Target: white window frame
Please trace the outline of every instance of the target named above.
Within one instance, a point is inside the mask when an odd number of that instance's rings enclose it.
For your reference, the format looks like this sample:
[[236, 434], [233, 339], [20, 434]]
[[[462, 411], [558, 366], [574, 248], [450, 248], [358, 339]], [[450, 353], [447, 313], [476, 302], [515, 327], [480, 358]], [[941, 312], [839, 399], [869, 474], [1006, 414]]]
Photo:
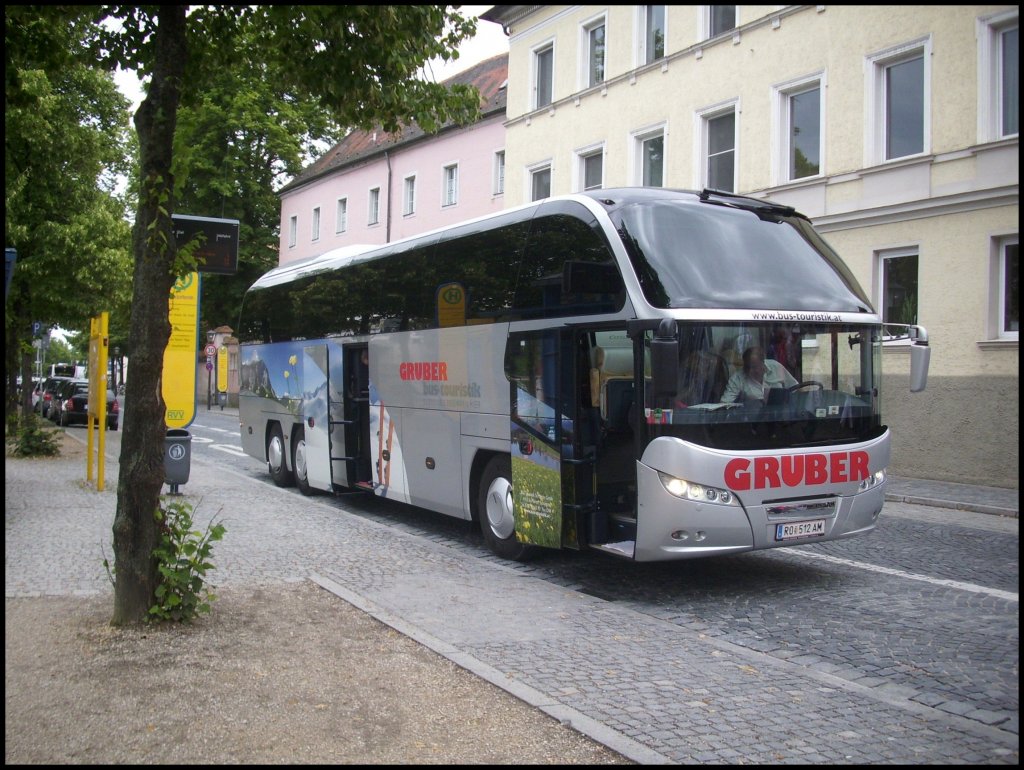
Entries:
[[695, 150], [695, 157], [697, 158], [695, 183], [700, 190], [709, 186], [708, 173], [709, 158], [708, 149], [709, 136], [708, 127], [710, 121], [733, 112], [734, 116], [733, 159], [734, 157], [732, 192], [739, 192], [738, 180], [740, 165], [740, 150], [739, 146], [740, 126], [740, 100], [737, 98], [700, 109], [695, 112], [695, 139], [697, 143]]
[[663, 44], [665, 49], [663, 55], [648, 61], [647, 40], [648, 6], [639, 4], [636, 8], [636, 39], [634, 48], [635, 54], [634, 67], [641, 67], [664, 59], [668, 54], [668, 34], [669, 20], [668, 5], [663, 6], [664, 12]]
[[[580, 48], [581, 58], [579, 74], [579, 90], [585, 90], [602, 84], [607, 81], [607, 67], [608, 33], [607, 16], [604, 12], [584, 21], [580, 26]], [[591, 49], [591, 33], [598, 27], [603, 27], [605, 36], [602, 67], [602, 78], [598, 81], [590, 82], [591, 64], [595, 52]]]
[[[866, 86], [865, 167], [897, 162], [926, 155], [930, 152], [931, 106], [931, 76], [932, 42], [930, 35], [867, 56], [865, 60]], [[890, 66], [920, 57], [923, 58], [922, 110], [923, 114], [922, 148], [919, 152], [887, 159], [886, 136], [888, 117], [885, 107], [886, 93], [886, 72]]]
[[596, 156], [601, 157], [601, 180], [599, 186], [591, 189], [602, 189], [605, 185], [605, 173], [606, 169], [605, 156], [605, 146], [603, 141], [599, 143], [592, 144], [574, 151], [574, 173], [573, 188], [577, 191], [586, 191], [586, 161]]
[[416, 174], [408, 174], [403, 179], [403, 216], [408, 217], [414, 215], [416, 211]]
[[1002, 98], [1004, 89], [1002, 79], [1002, 34], [1009, 29], [1019, 26], [1019, 8], [1007, 11], [977, 19], [978, 59], [978, 124], [977, 128], [978, 142], [982, 143], [1020, 136], [1018, 132], [1003, 135], [1002, 130], [1003, 115]]
[[1017, 245], [1019, 250], [1019, 233], [992, 237], [992, 247], [991, 266], [992, 274], [990, 300], [990, 326], [989, 339], [1019, 342], [1019, 331], [1004, 329], [1006, 285], [1006, 267], [1007, 247], [1011, 245]]
[[643, 186], [644, 158], [644, 143], [651, 139], [661, 136], [663, 140], [662, 181], [662, 187], [666, 186], [667, 179], [668, 139], [668, 130], [667, 121], [654, 125], [646, 126], [632, 132], [629, 137], [628, 155], [631, 165], [629, 177], [633, 186]]
[[367, 226], [374, 226], [380, 224], [380, 196], [381, 188], [379, 186], [368, 189], [368, 209]]
[[449, 208], [458, 205], [459, 199], [459, 162], [443, 164], [442, 169], [441, 202], [442, 208]]
[[[531, 96], [531, 111], [550, 107], [555, 102], [554, 89], [556, 56], [555, 45], [555, 40], [551, 38], [536, 46], [531, 49], [531, 81], [532, 85]], [[541, 56], [549, 52], [551, 56], [551, 67], [549, 87], [550, 97], [548, 102], [540, 103], [540, 73], [539, 61]]]
[[504, 194], [505, 182], [505, 172], [506, 168], [505, 163], [505, 149], [495, 151], [493, 155], [492, 174], [492, 195], [496, 196], [500, 196]]
[[340, 234], [347, 231], [347, 215], [348, 201], [347, 196], [336, 199], [336, 234]]
[[[824, 71], [818, 71], [809, 75], [779, 83], [772, 87], [773, 118], [772, 131], [776, 139], [774, 143], [775, 151], [771, 157], [772, 164], [771, 173], [773, 186], [790, 182], [799, 182], [819, 178], [825, 175], [826, 121], [826, 75]], [[815, 86], [819, 92], [819, 121], [818, 125], [819, 161], [819, 174], [792, 179], [790, 170], [791, 134], [791, 97], [813, 89]]]
[[311, 220], [311, 241], [315, 243], [320, 240], [320, 218], [321, 210], [320, 206], [317, 206], [312, 209]]
[[549, 173], [549, 198], [553, 193], [553, 185], [554, 181], [553, 166], [553, 162], [550, 158], [546, 160], [536, 163], [526, 167], [526, 189], [529, 203], [535, 200], [533, 197], [534, 189], [533, 182], [536, 174], [546, 171]]
[[298, 224], [297, 219], [298, 219], [297, 215], [292, 215], [289, 217], [288, 240], [288, 248], [294, 248], [297, 243], [297, 228]]
[[[876, 250], [874, 254], [875, 292], [875, 305], [883, 322], [890, 322], [885, 320], [885, 272], [884, 265], [886, 260], [915, 256], [918, 260], [917, 293], [915, 300], [917, 307], [917, 323], [921, 323], [921, 290], [920, 281], [922, 258], [922, 252], [919, 245], [907, 245]], [[883, 343], [889, 346], [908, 346], [912, 343], [908, 338], [886, 334], [883, 329]]]
[[732, 6], [734, 9], [734, 26], [715, 35], [712, 35], [711, 25], [712, 23], [712, 6], [708, 5], [700, 5], [700, 12], [701, 16], [700, 25], [701, 32], [703, 40], [708, 40], [714, 37], [725, 36], [726, 33], [734, 33], [740, 25], [739, 12], [739, 6]]

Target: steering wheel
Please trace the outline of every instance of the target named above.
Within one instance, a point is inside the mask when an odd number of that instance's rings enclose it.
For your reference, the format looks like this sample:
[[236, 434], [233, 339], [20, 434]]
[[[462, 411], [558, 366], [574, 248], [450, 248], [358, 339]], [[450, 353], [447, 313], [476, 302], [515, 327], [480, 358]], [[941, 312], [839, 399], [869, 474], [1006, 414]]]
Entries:
[[824, 391], [824, 386], [821, 382], [815, 381], [802, 381], [795, 385], [790, 387], [786, 390], [791, 393], [803, 389], [816, 389], [819, 391]]

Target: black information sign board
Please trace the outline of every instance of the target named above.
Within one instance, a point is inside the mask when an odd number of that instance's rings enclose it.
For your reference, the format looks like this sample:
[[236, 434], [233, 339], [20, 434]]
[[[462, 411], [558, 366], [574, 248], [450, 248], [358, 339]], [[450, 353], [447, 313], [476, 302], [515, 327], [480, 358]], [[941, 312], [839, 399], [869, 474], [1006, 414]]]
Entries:
[[237, 273], [239, 233], [239, 221], [235, 219], [220, 219], [174, 214], [172, 218], [174, 225], [175, 242], [180, 246], [184, 246], [198, 233], [206, 237], [195, 252], [198, 262], [198, 272], [206, 273], [233, 274]]

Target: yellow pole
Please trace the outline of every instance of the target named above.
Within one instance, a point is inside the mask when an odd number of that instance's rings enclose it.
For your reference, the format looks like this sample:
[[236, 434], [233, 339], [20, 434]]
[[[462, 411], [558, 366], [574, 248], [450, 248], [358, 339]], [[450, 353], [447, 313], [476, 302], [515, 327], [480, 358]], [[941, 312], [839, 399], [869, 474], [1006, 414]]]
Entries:
[[[93, 481], [93, 427], [92, 410], [87, 411], [87, 482]], [[90, 378], [95, 376], [95, 371], [96, 359], [95, 352], [96, 342], [98, 335], [98, 318], [90, 318], [90, 345], [89, 364]], [[93, 390], [90, 382], [90, 392]]]
[[105, 484], [105, 439], [107, 426], [106, 413], [106, 394], [108, 387], [109, 338], [109, 314], [106, 310], [100, 313], [100, 346], [99, 355], [100, 361], [99, 368], [101, 380], [99, 390], [99, 416], [97, 429], [99, 438], [97, 491], [103, 491]]
[[93, 453], [93, 430], [95, 425], [98, 431], [97, 474], [97, 491], [103, 491], [105, 482], [105, 445], [107, 376], [109, 341], [108, 332], [109, 314], [106, 310], [98, 316], [90, 319], [89, 378], [89, 408], [87, 414], [87, 481], [92, 481]]

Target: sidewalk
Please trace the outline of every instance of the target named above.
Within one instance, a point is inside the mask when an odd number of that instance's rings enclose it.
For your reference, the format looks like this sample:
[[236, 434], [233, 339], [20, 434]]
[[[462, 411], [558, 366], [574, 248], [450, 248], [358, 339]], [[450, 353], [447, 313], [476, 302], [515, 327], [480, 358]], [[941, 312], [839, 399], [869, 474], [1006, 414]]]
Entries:
[[895, 476], [888, 476], [886, 500], [1007, 516], [1019, 518], [1019, 490]]

